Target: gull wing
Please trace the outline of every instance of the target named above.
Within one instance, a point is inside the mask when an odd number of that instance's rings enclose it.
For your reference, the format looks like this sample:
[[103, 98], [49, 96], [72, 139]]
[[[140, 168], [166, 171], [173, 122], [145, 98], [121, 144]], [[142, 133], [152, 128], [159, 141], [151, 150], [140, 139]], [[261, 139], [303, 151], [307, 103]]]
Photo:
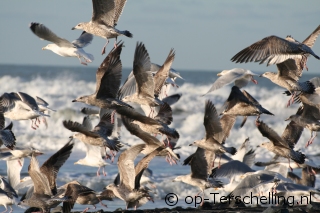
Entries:
[[41, 39], [43, 39], [54, 43], [60, 47], [74, 47], [74, 45], [72, 43], [65, 39], [58, 36], [54, 33], [48, 28], [44, 25], [39, 23], [33, 22], [30, 24], [30, 28], [33, 33]]

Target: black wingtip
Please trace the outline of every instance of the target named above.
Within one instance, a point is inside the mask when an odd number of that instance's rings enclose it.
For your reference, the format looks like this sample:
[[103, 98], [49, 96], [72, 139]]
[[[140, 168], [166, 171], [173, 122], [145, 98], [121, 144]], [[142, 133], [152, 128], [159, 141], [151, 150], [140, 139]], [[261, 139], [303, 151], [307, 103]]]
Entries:
[[127, 37], [132, 38], [133, 36], [133, 34], [126, 30], [126, 31], [123, 32], [123, 34]]
[[38, 27], [40, 24], [36, 22], [31, 22], [29, 26], [29, 28], [33, 31], [31, 32], [35, 32], [37, 26]]

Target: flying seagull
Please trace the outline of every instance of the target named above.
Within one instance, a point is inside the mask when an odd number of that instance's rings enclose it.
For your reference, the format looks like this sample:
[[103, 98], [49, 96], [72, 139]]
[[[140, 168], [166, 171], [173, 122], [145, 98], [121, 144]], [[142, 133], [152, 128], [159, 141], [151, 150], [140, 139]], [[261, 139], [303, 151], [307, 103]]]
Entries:
[[284, 39], [274, 35], [266, 37], [261, 40], [256, 42], [248, 47], [242, 50], [232, 57], [231, 61], [233, 61], [237, 63], [257, 62], [263, 63], [267, 61], [267, 65], [278, 64], [285, 61], [289, 59], [299, 59], [301, 63], [302, 69], [306, 67], [307, 58], [311, 53], [315, 58], [320, 59], [320, 57], [315, 54], [311, 48], [314, 43], [320, 32], [320, 24], [316, 29], [306, 40], [301, 43], [290, 36], [288, 36]]
[[[44, 50], [50, 50], [55, 53], [61, 56], [66, 57], [77, 57], [82, 65], [87, 65], [86, 61], [87, 62], [91, 63], [94, 59], [93, 55], [87, 53], [82, 49], [85, 47], [89, 44], [90, 44], [93, 38], [93, 35], [84, 31], [80, 36], [79, 38], [71, 42], [63, 38], [59, 37], [43, 24], [33, 22], [30, 24], [30, 28], [33, 33], [41, 39], [47, 40], [48, 41], [53, 42], [53, 44], [49, 44], [41, 49]], [[84, 62], [80, 59], [83, 58]]]
[[103, 55], [106, 47], [109, 42], [108, 38], [116, 38], [114, 45], [116, 48], [117, 38], [118, 36], [123, 35], [132, 38], [133, 35], [127, 30], [121, 31], [115, 28], [116, 25], [121, 15], [126, 2], [126, 0], [92, 0], [93, 11], [91, 20], [88, 22], [82, 22], [73, 27], [72, 30], [77, 29], [81, 29], [85, 31], [94, 35], [99, 36], [106, 39], [107, 41], [105, 45], [102, 50]]

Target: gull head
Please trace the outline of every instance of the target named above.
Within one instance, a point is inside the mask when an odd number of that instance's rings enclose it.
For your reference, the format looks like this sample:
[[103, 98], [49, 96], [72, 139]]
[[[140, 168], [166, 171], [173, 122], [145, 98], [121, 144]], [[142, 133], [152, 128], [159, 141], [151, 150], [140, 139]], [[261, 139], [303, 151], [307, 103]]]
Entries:
[[182, 177], [184, 176], [177, 176], [176, 178], [171, 181], [174, 182], [181, 182], [183, 178]]
[[264, 77], [270, 79], [272, 79], [276, 74], [272, 72], [266, 72], [262, 74], [258, 77]]
[[121, 101], [126, 102], [131, 102], [131, 96], [126, 96], [122, 98]]
[[260, 147], [263, 147], [269, 150], [270, 149], [274, 146], [272, 142], [265, 142], [261, 144], [260, 143]]
[[42, 48], [42, 50], [52, 50], [56, 48], [58, 46], [55, 44], [48, 44], [48, 45]]
[[84, 29], [85, 25], [85, 24], [86, 23], [82, 22], [76, 25], [76, 26], [72, 28], [72, 30], [79, 29]]
[[285, 118], [285, 121], [295, 121], [295, 119], [296, 119], [300, 116], [298, 115], [293, 115], [289, 116], [286, 120]]
[[199, 145], [201, 141], [197, 140], [192, 143], [188, 145], [190, 146], [198, 146]]
[[114, 183], [112, 183], [108, 185], [105, 187], [105, 189], [113, 191], [114, 188], [116, 187]]
[[89, 104], [88, 101], [88, 96], [82, 96], [77, 98], [73, 100], [71, 101], [73, 102], [80, 102], [84, 103]]

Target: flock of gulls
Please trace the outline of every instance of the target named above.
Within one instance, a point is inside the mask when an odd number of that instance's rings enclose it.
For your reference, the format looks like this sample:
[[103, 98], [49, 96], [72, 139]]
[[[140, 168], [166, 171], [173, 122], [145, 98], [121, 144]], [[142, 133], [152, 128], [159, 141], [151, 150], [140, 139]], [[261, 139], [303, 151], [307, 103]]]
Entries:
[[[127, 0], [92, 0], [93, 10], [92, 19], [88, 22], [82, 22], [71, 28], [84, 30], [78, 39], [71, 42], [59, 37], [43, 24], [33, 22], [30, 26], [31, 31], [40, 38], [52, 42], [43, 48], [65, 57], [77, 57], [84, 66], [94, 59], [93, 55], [85, 52], [83, 48], [92, 42], [93, 36], [99, 36], [108, 40], [102, 51], [103, 55], [110, 38], [115, 38], [114, 46], [96, 71], [96, 90], [91, 94], [75, 98], [72, 102], [81, 102], [100, 109], [83, 108], [84, 117], [82, 123], [65, 119], [62, 125], [73, 133], [68, 142], [40, 166], [36, 156], [44, 154], [36, 149], [16, 146], [16, 140], [12, 129], [13, 123], [5, 124], [5, 118], [12, 120], [32, 120], [31, 127], [36, 129], [49, 118], [49, 111], [54, 111], [44, 99], [21, 92], [10, 92], [2, 94], [0, 98], [0, 134], [1, 158], [7, 161], [7, 178], [1, 176], [0, 203], [6, 210], [13, 205], [30, 207], [34, 211], [47, 212], [61, 204], [64, 213], [71, 211], [75, 203], [83, 205], [95, 205], [99, 203], [106, 207], [102, 201], [106, 200], [110, 201], [116, 197], [124, 201], [126, 208], [137, 208], [149, 201], [153, 201], [151, 190], [141, 182], [144, 172], [148, 171], [149, 162], [156, 156], [164, 157], [169, 164], [177, 164], [181, 156], [177, 153], [179, 134], [177, 130], [169, 126], [173, 121], [171, 105], [176, 103], [182, 94], [168, 95], [168, 91], [171, 86], [177, 86], [174, 79], [182, 77], [171, 66], [175, 57], [175, 52], [172, 48], [162, 66], [151, 62], [147, 49], [142, 42], [137, 42], [133, 63], [133, 69], [124, 84], [121, 85], [122, 72], [121, 55], [124, 42], [116, 40], [119, 35], [133, 36], [128, 30], [122, 31], [115, 28]], [[222, 71], [208, 92], [209, 93], [229, 84], [234, 84], [228, 97], [221, 109], [217, 109], [212, 101], [206, 99], [204, 109], [204, 120], [205, 136], [189, 145], [197, 147], [196, 151], [183, 161], [183, 165], [190, 165], [191, 173], [186, 175], [176, 177], [173, 181], [180, 181], [198, 188], [203, 198], [205, 190], [209, 188], [223, 188], [230, 191], [230, 195], [243, 196], [251, 192], [261, 195], [272, 190], [278, 195], [293, 196], [320, 194], [315, 188], [315, 176], [320, 167], [304, 154], [294, 149], [304, 129], [311, 131], [311, 138], [306, 142], [306, 146], [312, 144], [320, 127], [320, 78], [314, 78], [304, 82], [299, 81], [304, 69], [309, 55], [320, 59], [311, 49], [320, 32], [320, 25], [315, 31], [301, 43], [289, 36], [284, 39], [276, 36], [269, 36], [240, 51], [231, 60], [237, 63], [258, 62], [277, 66], [278, 73], [267, 72], [261, 75], [287, 90], [284, 94], [291, 96], [287, 103], [287, 108], [294, 102], [301, 103], [296, 113], [288, 118], [289, 122], [281, 136], [260, 119], [261, 114], [274, 115], [246, 91], [241, 89], [251, 81], [256, 84], [255, 73], [249, 70], [237, 68]], [[75, 180], [61, 186], [56, 186], [56, 179], [59, 174], [59, 170], [68, 159], [77, 140], [83, 142], [87, 149], [87, 156], [75, 163], [99, 168], [96, 175], [106, 175], [105, 168], [107, 161], [113, 162], [116, 155], [119, 154], [117, 163], [119, 172], [113, 183], [106, 186], [102, 192], [97, 192]], [[238, 116], [244, 117], [241, 126], [245, 125], [248, 116], [256, 116], [255, 124], [260, 133], [269, 140], [259, 145], [276, 154], [270, 162], [255, 162], [255, 150], [249, 148], [249, 138], [238, 149], [227, 146], [228, 138]], [[135, 137], [141, 138], [141, 143], [129, 147], [121, 141], [121, 132], [127, 130]], [[20, 180], [20, 173], [25, 157], [31, 158], [28, 170], [29, 176]], [[28, 192], [19, 199], [17, 190], [28, 187]], [[91, 119], [92, 115], [99, 116], [99, 123], [93, 127]], [[302, 178], [292, 172], [293, 168], [302, 169]], [[251, 168], [254, 164], [259, 167], [264, 165], [265, 169], [256, 171]], [[145, 156], [135, 165], [135, 160], [140, 153]], [[229, 178], [229, 184], [223, 183], [219, 178]]]

